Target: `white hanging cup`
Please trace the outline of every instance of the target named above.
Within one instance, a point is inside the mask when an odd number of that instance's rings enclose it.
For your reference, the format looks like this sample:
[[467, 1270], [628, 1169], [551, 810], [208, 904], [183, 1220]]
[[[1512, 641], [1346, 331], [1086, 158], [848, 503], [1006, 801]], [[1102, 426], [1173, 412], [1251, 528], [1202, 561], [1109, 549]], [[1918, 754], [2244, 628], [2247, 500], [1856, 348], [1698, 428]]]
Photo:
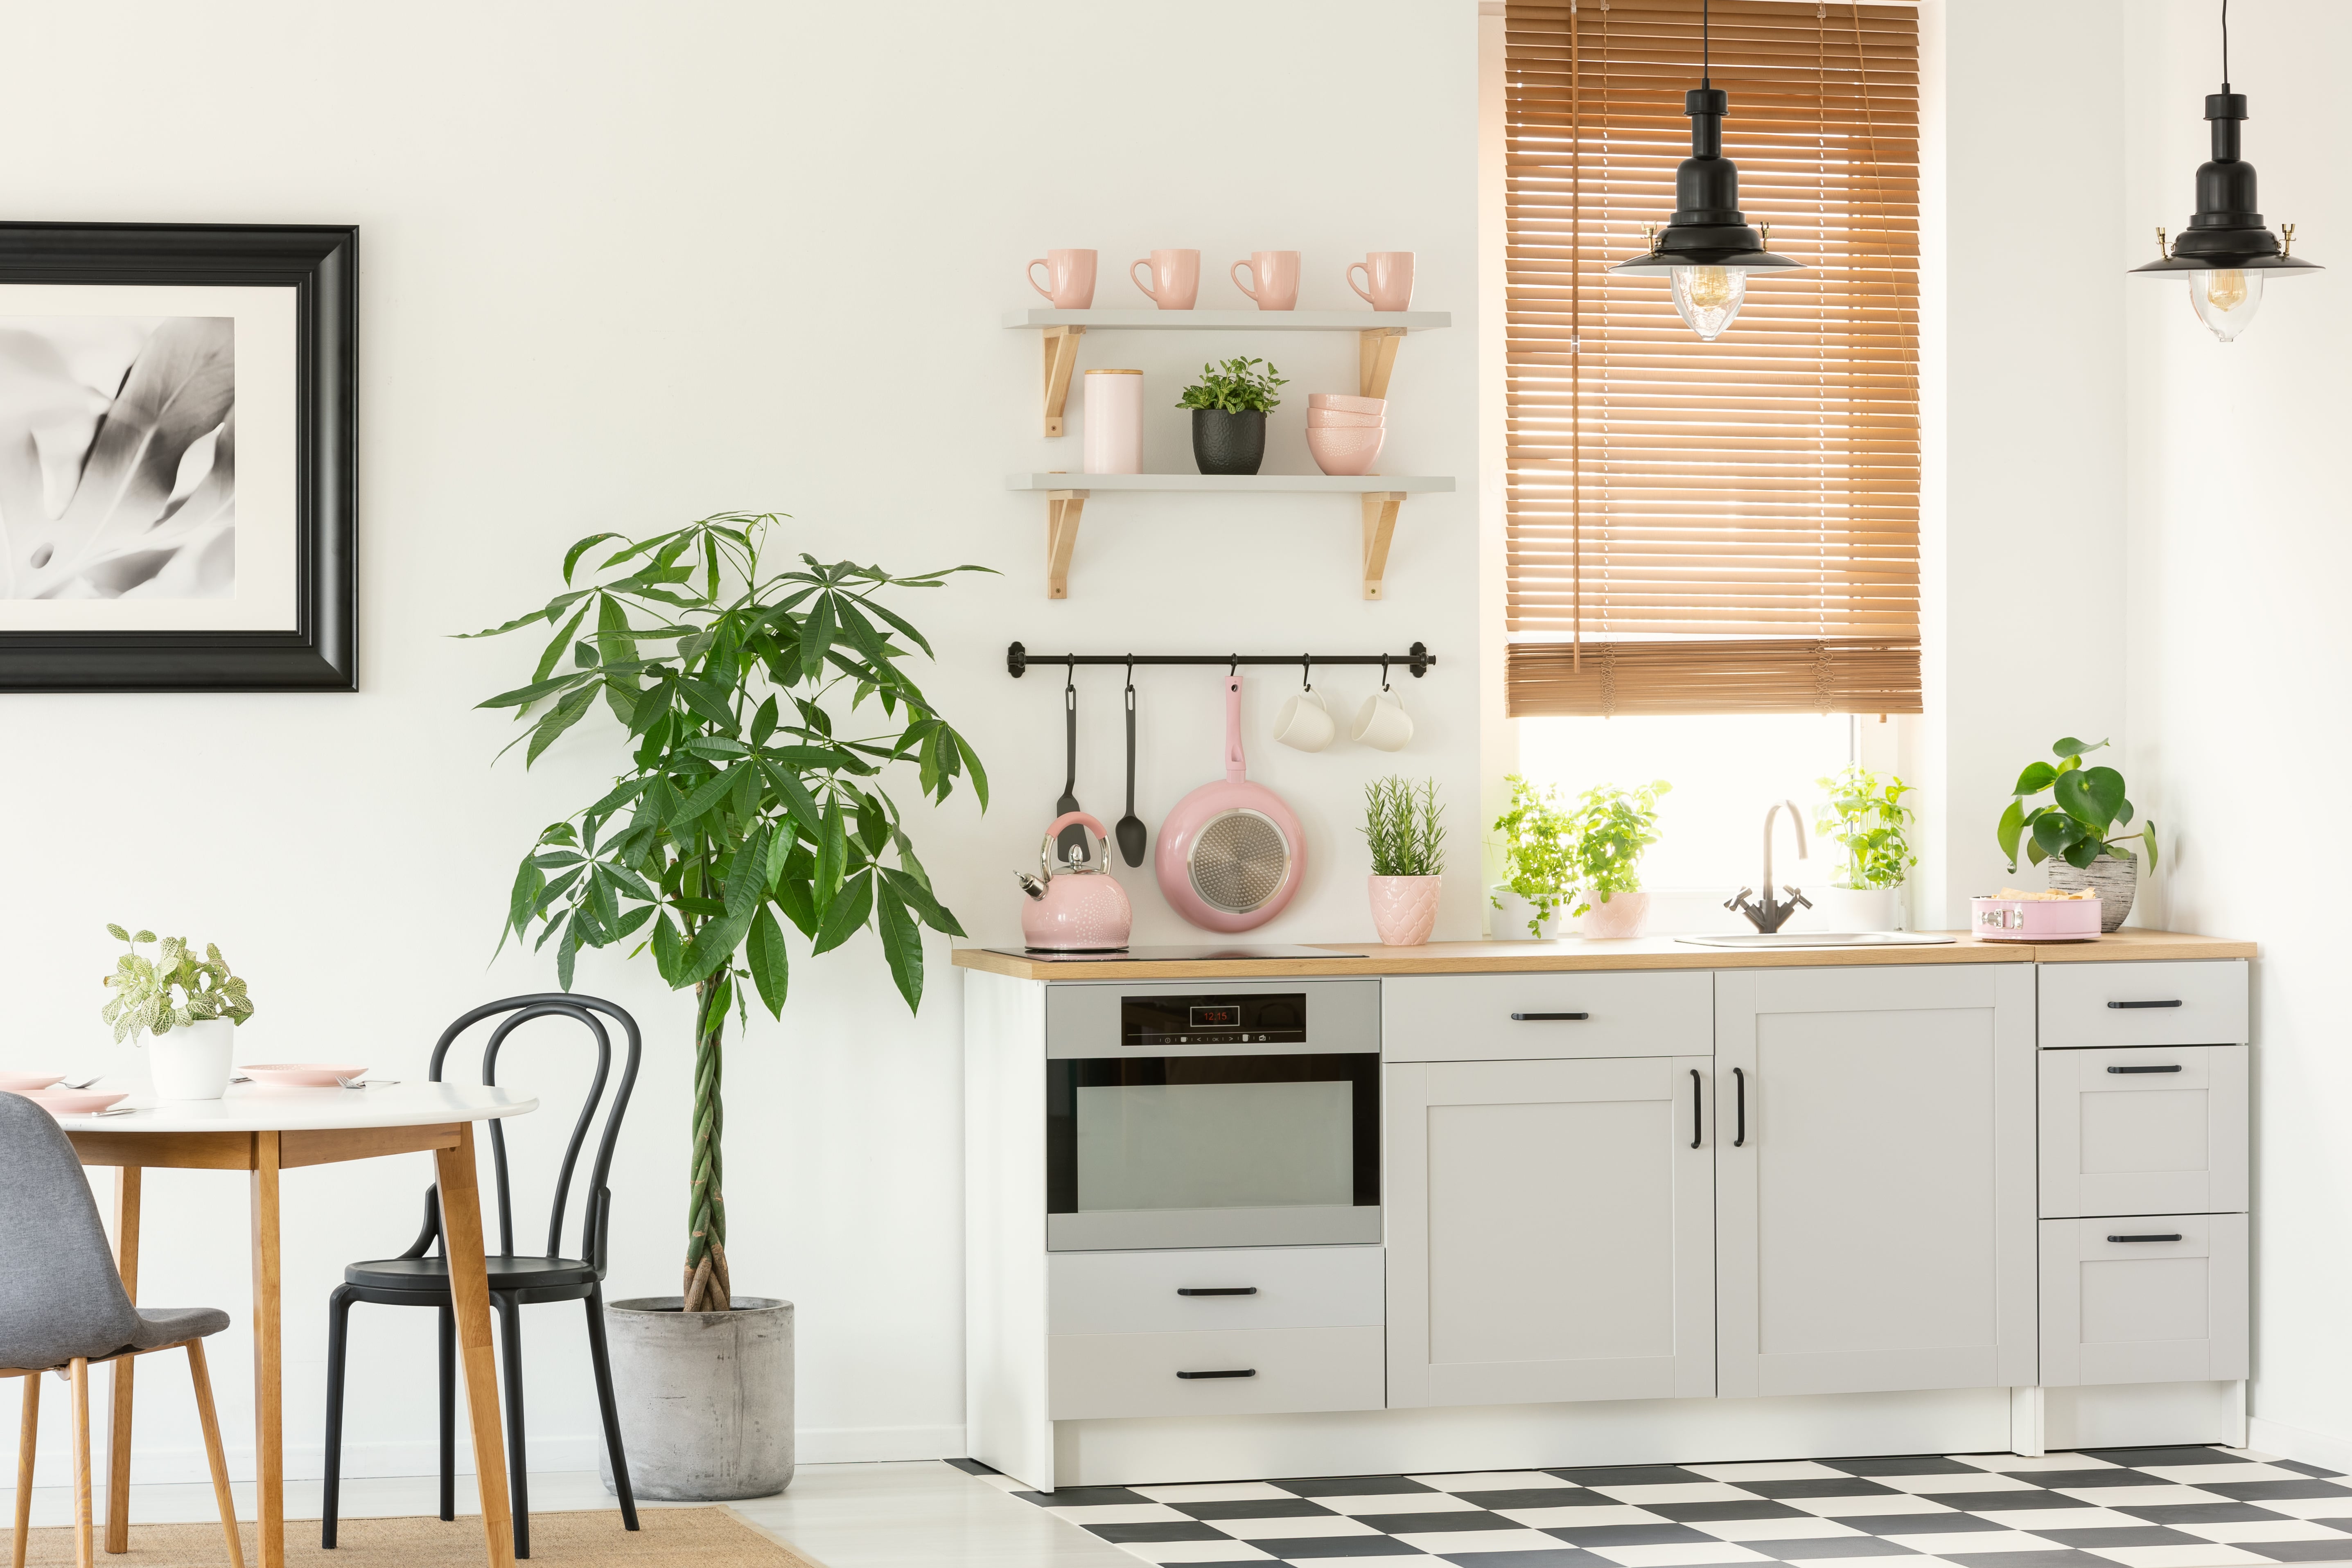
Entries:
[[1366, 699], [1359, 709], [1349, 733], [1351, 740], [1387, 752], [1397, 752], [1412, 742], [1415, 725], [1402, 707], [1401, 698], [1386, 688]]
[[1328, 747], [1337, 735], [1338, 724], [1310, 686], [1287, 698], [1279, 711], [1275, 728], [1275, 739], [1285, 745], [1307, 752], [1318, 752]]

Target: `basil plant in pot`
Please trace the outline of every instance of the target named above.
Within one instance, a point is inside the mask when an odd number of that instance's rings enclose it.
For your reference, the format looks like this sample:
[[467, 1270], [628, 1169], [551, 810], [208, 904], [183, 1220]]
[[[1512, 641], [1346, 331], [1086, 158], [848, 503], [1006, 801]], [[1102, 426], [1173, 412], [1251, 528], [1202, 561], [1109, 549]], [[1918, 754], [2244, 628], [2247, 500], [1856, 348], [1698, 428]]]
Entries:
[[1827, 931], [1866, 932], [1903, 930], [1900, 890], [1916, 859], [1906, 840], [1916, 815], [1901, 800], [1916, 791], [1896, 776], [1883, 777], [1859, 765], [1852, 765], [1815, 782], [1826, 794], [1815, 815], [1815, 832], [1838, 847], [1837, 867], [1829, 888], [1811, 889]]
[[255, 1011], [244, 980], [233, 974], [216, 945], [207, 943], [202, 960], [194, 956], [184, 937], [163, 937], [153, 958], [139, 952], [140, 945], [158, 942], [154, 932], [110, 924], [105, 929], [127, 949], [103, 984], [114, 993], [101, 1010], [118, 1045], [135, 1034], [144, 1036], [154, 1093], [164, 1101], [221, 1100], [233, 1074], [234, 1030]]
[[1570, 900], [1574, 891], [1572, 819], [1559, 805], [1557, 786], [1538, 787], [1517, 773], [1504, 778], [1510, 788], [1508, 808], [1493, 825], [1493, 832], [1498, 837], [1503, 858], [1503, 880], [1489, 889], [1489, 906], [1498, 913], [1492, 922], [1494, 940], [1548, 940], [1551, 927]]
[[1643, 934], [1651, 899], [1640, 887], [1639, 862], [1645, 849], [1658, 840], [1656, 798], [1672, 789], [1663, 779], [1630, 791], [1604, 784], [1584, 792], [1570, 819], [1571, 859], [1580, 900], [1573, 913], [1585, 919], [1580, 933], [1590, 939], [1637, 938]]
[[[2116, 833], [2132, 823], [2135, 814], [2122, 773], [2110, 766], [2084, 767], [2083, 757], [2107, 745], [2063, 736], [2053, 745], [2056, 763], [2032, 762], [2021, 773], [1997, 826], [1997, 839], [2013, 874], [2021, 850], [2030, 863], [2048, 865], [2048, 886], [2054, 889], [2095, 889], [2102, 903], [2102, 932], [2119, 930], [2136, 898], [2138, 866], [2126, 838], [2139, 839], [2152, 873], [2158, 866], [2156, 826], [2149, 821], [2136, 834]], [[2052, 801], [2028, 808], [2026, 801], [2046, 791]]]
[[727, 1248], [720, 1090], [729, 1013], [745, 1022], [751, 999], [781, 1020], [790, 981], [787, 924], [821, 955], [870, 927], [905, 1004], [918, 1009], [925, 988], [921, 928], [964, 934], [936, 896], [884, 777], [909, 770], [920, 795], [943, 803], [964, 776], [985, 809], [987, 779], [971, 746], [932, 707], [900, 662], [929, 644], [882, 598], [943, 586], [948, 571], [894, 577], [878, 567], [812, 558], [778, 571], [761, 551], [779, 516], [726, 513], [636, 541], [604, 532], [572, 545], [562, 563], [566, 590], [535, 611], [475, 637], [554, 626], [530, 681], [479, 705], [517, 710], [527, 765], [601, 707], [622, 766], [611, 788], [548, 827], [518, 868], [504, 933], [552, 949], [559, 983], [571, 990], [578, 951], [618, 945], [648, 960], [670, 988], [692, 992], [693, 1090], [681, 1296], [607, 1302], [614, 1375], [639, 1497], [704, 1501], [775, 1493], [792, 1476], [791, 1303], [733, 1292]]
[[1274, 366], [1253, 357], [1204, 363], [1200, 380], [1183, 390], [1178, 407], [1192, 411], [1192, 444], [1197, 468], [1204, 475], [1255, 475], [1263, 463], [1267, 414], [1279, 405], [1278, 387], [1286, 384]]

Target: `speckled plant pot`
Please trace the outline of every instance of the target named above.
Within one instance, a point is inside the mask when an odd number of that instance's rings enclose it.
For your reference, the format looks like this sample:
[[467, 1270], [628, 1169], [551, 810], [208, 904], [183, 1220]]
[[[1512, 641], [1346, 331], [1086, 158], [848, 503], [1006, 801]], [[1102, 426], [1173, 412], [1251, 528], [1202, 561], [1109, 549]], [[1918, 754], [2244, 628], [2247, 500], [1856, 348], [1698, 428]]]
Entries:
[[[608, 1300], [605, 1318], [620, 1426], [635, 1493], [641, 1500], [722, 1501], [772, 1496], [789, 1486], [794, 1467], [793, 1305], [779, 1300], [735, 1296], [732, 1311], [682, 1312], [680, 1296]], [[608, 1453], [597, 1443], [604, 1489], [614, 1490]]]
[[1370, 902], [1375, 928], [1383, 945], [1397, 947], [1417, 946], [1427, 942], [1437, 918], [1442, 876], [1409, 877], [1371, 875], [1368, 879]]
[[2077, 869], [2056, 857], [2047, 861], [2049, 889], [2069, 890], [2089, 888], [2096, 889], [2102, 908], [2101, 933], [2111, 933], [2121, 928], [2136, 900], [2137, 858], [2125, 859], [2104, 854], [2086, 869]]
[[1622, 891], [1611, 895], [1591, 898], [1590, 910], [1582, 918], [1581, 935], [1589, 939], [1636, 939], [1643, 933], [1652, 896], [1646, 891]]

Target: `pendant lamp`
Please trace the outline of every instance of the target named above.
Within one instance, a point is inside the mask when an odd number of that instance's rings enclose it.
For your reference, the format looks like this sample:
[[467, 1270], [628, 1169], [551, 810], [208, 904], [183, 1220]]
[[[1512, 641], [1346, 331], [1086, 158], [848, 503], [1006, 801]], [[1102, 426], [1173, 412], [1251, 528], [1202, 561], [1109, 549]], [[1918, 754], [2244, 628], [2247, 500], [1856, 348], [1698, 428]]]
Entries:
[[1664, 231], [1652, 230], [1650, 250], [1611, 268], [1612, 273], [1666, 276], [1677, 312], [1702, 340], [1712, 342], [1731, 326], [1742, 305], [1749, 271], [1800, 268], [1802, 264], [1764, 249], [1769, 233], [1748, 226], [1738, 205], [1737, 166], [1722, 155], [1722, 121], [1727, 110], [1727, 94], [1710, 86], [1711, 22], [1707, 0], [1702, 0], [1702, 86], [1685, 93], [1685, 113], [1692, 121], [1692, 155], [1678, 166], [1675, 184], [1677, 207]]
[[2131, 269], [2137, 274], [2187, 275], [2191, 303], [2200, 320], [2223, 342], [2231, 342], [2251, 323], [2261, 304], [2265, 279], [2322, 269], [2315, 264], [2291, 256], [2294, 225], [2284, 226], [2284, 244], [2268, 229], [2258, 208], [2256, 170], [2241, 159], [2240, 124], [2248, 118], [2246, 96], [2231, 91], [2228, 58], [2228, 0], [2221, 0], [2222, 91], [2205, 97], [2204, 116], [2210, 125], [2211, 159], [2199, 167], [2196, 178], [2196, 210], [2186, 231], [2168, 245], [2166, 231], [2158, 227], [2159, 260]]

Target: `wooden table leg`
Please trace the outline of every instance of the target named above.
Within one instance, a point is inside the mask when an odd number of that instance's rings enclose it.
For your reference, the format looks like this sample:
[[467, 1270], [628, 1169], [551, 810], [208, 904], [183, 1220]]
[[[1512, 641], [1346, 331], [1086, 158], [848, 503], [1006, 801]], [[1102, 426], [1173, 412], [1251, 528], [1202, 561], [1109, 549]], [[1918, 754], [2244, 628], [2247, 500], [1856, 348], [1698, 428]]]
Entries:
[[[128, 1533], [135, 1357], [118, 1358], [110, 1366], [111, 1419], [109, 1440], [109, 1472], [103, 1550], [112, 1555], [129, 1551]], [[134, 1165], [119, 1166], [114, 1244], [115, 1259], [127, 1297], [134, 1303], [137, 1300], [142, 1186], [142, 1169]]]
[[[488, 1562], [492, 1568], [514, 1568], [513, 1539], [492, 1343], [492, 1330], [471, 1125], [460, 1123], [457, 1145], [435, 1152], [445, 1248], [448, 1263], [459, 1361], [465, 1383]], [[265, 1561], [265, 1568], [281, 1568], [278, 1563]]]
[[268, 1131], [256, 1132], [252, 1174], [256, 1442], [258, 1487], [257, 1531], [260, 1568], [283, 1568], [285, 1558], [279, 1230], [279, 1133]]

